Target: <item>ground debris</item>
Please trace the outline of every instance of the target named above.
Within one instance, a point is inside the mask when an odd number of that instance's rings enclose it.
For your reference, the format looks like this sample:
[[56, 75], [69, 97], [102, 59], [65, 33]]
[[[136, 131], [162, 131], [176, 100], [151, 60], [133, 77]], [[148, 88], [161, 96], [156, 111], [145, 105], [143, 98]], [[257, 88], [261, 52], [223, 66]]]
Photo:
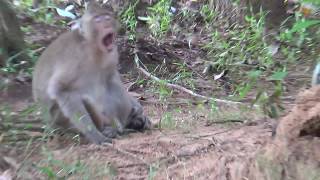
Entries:
[[250, 174], [251, 179], [310, 179], [318, 179], [320, 176], [320, 168], [319, 164], [320, 160], [320, 140], [319, 136], [320, 132], [320, 87], [314, 87], [299, 94], [296, 104], [288, 115], [282, 118], [279, 122], [274, 140], [270, 141], [257, 156], [257, 158], [251, 163]]

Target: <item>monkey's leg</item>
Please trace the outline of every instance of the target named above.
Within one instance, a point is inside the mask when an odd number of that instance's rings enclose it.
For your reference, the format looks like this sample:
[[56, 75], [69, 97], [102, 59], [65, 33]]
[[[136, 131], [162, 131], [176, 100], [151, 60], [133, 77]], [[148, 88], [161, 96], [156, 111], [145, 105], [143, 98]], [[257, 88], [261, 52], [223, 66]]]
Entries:
[[98, 130], [101, 131], [103, 127], [101, 126], [103, 126], [102, 121], [103, 123], [103, 118], [104, 118], [101, 114], [96, 111], [92, 104], [91, 102], [90, 104], [89, 98], [85, 97], [83, 97], [82, 100], [82, 102], [86, 110], [89, 114], [93, 122]]
[[121, 133], [123, 132], [119, 133], [119, 131], [117, 130], [118, 129], [110, 126], [107, 126], [103, 128], [102, 133], [103, 135], [109, 138], [116, 138], [119, 134], [123, 134]]
[[143, 109], [141, 105], [137, 100], [132, 97], [129, 98], [131, 98], [132, 108], [131, 112], [129, 115], [128, 119], [128, 123], [126, 127], [126, 129], [143, 130], [152, 128], [151, 127], [151, 122], [148, 117], [143, 114]]
[[[123, 125], [119, 122], [121, 121], [117, 120], [112, 121], [106, 117], [101, 114], [102, 113], [97, 112], [96, 107], [95, 109], [93, 105], [90, 101], [89, 98], [83, 98], [82, 101], [86, 109], [97, 128], [103, 135], [109, 138], [113, 138], [117, 137], [117, 135], [122, 133], [123, 131]], [[107, 126], [103, 127], [103, 122], [111, 122], [113, 123], [112, 126]]]
[[112, 121], [107, 121], [112, 123], [108, 126], [105, 126], [102, 131], [102, 134], [106, 136], [106, 137], [113, 138], [117, 137], [119, 135], [123, 134], [125, 130], [124, 126], [119, 119], [115, 118], [116, 119], [112, 119]]
[[66, 130], [70, 131], [70, 130], [75, 133], [82, 133], [77, 131], [72, 127], [72, 126], [69, 121], [69, 119], [64, 116], [62, 111], [58, 104], [56, 103], [54, 103], [54, 104], [50, 106], [49, 112], [51, 117], [51, 121], [49, 122], [49, 126], [52, 128], [60, 130], [58, 131], [62, 130], [61, 128], [65, 129], [63, 131], [64, 133]]
[[98, 130], [90, 117], [89, 113], [86, 110], [82, 102], [81, 97], [76, 95], [68, 94], [69, 95], [62, 96], [58, 96], [57, 101], [59, 106], [60, 106], [65, 117], [67, 117], [72, 125], [91, 142], [98, 144], [100, 144], [104, 142], [112, 142], [112, 140], [111, 139], [106, 137]]

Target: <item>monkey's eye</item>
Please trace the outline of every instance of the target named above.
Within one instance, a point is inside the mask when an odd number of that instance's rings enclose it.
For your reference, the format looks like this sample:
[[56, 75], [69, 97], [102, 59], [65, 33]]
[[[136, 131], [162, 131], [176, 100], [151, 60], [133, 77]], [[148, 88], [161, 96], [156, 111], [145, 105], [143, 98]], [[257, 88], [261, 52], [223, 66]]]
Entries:
[[100, 22], [106, 20], [110, 20], [111, 19], [109, 15], [99, 15], [94, 17], [94, 21], [99, 23]]

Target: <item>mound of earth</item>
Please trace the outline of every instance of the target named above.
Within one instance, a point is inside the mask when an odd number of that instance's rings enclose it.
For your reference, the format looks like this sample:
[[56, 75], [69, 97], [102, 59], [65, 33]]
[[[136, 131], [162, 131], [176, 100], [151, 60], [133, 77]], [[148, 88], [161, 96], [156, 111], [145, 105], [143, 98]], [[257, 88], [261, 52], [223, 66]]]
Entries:
[[264, 147], [262, 153], [259, 153], [254, 161], [252, 161], [248, 178], [251, 179], [265, 179], [269, 180], [278, 179], [299, 179], [297, 180], [308, 179], [313, 180], [320, 179], [320, 102], [320, 87], [315, 87], [300, 94], [296, 100], [296, 104], [288, 115], [281, 119], [278, 125], [274, 139]]

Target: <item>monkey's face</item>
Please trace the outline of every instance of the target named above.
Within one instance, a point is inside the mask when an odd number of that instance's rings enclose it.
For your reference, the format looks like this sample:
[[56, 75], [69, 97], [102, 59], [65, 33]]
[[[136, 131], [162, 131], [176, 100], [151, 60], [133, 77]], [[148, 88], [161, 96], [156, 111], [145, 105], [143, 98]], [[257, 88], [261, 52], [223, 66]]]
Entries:
[[101, 51], [105, 51], [109, 52], [110, 51], [115, 47], [116, 43], [115, 44], [116, 36], [116, 32], [115, 19], [111, 16], [107, 14], [100, 14], [102, 15], [97, 15], [93, 17], [92, 24], [93, 24], [93, 28], [95, 31], [96, 36], [94, 40], [95, 40], [98, 45], [98, 46]]
[[80, 31], [83, 37], [93, 46], [97, 47], [100, 51], [105, 52], [109, 52], [113, 50], [115, 48], [116, 44], [115, 42], [116, 38], [116, 33], [117, 29], [116, 27], [117, 23], [113, 16], [106, 12], [104, 13], [94, 13], [96, 14], [87, 13], [81, 18], [80, 29]]

